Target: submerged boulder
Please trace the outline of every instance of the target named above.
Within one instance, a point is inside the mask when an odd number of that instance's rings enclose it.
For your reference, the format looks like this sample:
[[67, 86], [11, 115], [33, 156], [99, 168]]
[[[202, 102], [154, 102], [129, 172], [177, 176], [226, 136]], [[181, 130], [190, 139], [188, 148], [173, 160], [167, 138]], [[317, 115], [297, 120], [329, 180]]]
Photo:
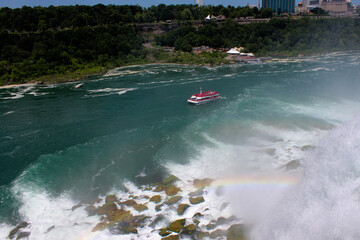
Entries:
[[217, 230], [216, 230], [210, 233], [210, 238], [214, 239], [226, 236], [227, 234], [228, 233], [224, 230], [219, 229]]
[[155, 206], [155, 210], [158, 212], [161, 211], [161, 206], [162, 208], [163, 204], [160, 204]]
[[97, 224], [92, 230], [92, 232], [98, 231], [102, 231], [107, 228], [108, 223], [104, 222], [101, 222]]
[[206, 188], [205, 187], [210, 185], [214, 180], [214, 179], [209, 178], [206, 178], [202, 179], [194, 179], [193, 184], [196, 187], [200, 189]]
[[243, 225], [244, 224], [234, 224], [229, 227], [227, 231], [227, 239], [230, 240], [245, 240], [245, 229]]
[[21, 229], [25, 228], [30, 225], [28, 224], [30, 223], [23, 221], [25, 222], [22, 222], [18, 225], [12, 230], [10, 232], [8, 236], [8, 238], [12, 239], [17, 235], [21, 233]]
[[168, 177], [164, 180], [163, 179], [163, 184], [166, 185], [170, 185], [180, 180], [178, 179], [180, 178], [175, 177], [177, 176], [172, 175]]
[[299, 161], [300, 160], [293, 160], [289, 162], [284, 166], [285, 170], [294, 170], [300, 167], [301, 165]]
[[156, 217], [149, 226], [152, 228], [156, 228], [154, 227], [160, 222], [164, 220], [166, 218], [162, 215], [160, 214], [156, 216]]
[[30, 236], [31, 233], [28, 231], [20, 231], [17, 236], [16, 240], [24, 238], [28, 238], [26, 237]]
[[97, 208], [95, 206], [91, 205], [89, 207], [88, 205], [85, 209], [87, 212], [89, 216], [93, 216], [96, 215], [97, 212]]
[[194, 197], [198, 196], [203, 195], [204, 191], [201, 189], [199, 189], [195, 191], [188, 194], [190, 197]]

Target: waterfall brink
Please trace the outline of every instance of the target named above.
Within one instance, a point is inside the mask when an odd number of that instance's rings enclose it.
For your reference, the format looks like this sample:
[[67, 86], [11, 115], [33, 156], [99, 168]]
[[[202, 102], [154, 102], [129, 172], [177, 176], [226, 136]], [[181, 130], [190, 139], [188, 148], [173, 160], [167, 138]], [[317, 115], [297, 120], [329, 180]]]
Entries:
[[345, 239], [359, 239], [360, 235], [360, 231], [357, 227], [360, 223], [359, 188], [360, 186], [360, 117], [347, 124], [332, 131], [321, 141], [317, 150], [307, 157], [305, 161], [305, 169], [302, 181], [286, 193], [283, 198], [279, 201], [259, 227], [255, 229], [253, 239], [291, 239], [298, 240], [305, 239], [312, 240]]

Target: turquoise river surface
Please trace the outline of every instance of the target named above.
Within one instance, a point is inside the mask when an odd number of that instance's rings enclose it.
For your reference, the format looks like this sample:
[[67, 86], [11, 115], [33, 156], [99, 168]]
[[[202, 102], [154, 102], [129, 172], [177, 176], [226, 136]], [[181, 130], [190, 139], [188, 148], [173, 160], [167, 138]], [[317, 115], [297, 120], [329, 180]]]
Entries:
[[[83, 81], [83, 88], [72, 89], [75, 83], [48, 85], [24, 85], [0, 90], [0, 239], [5, 239], [11, 230], [21, 221], [29, 222], [30, 239], [159, 239], [159, 235], [149, 233], [133, 237], [102, 233], [90, 234], [91, 230], [100, 218], [87, 216], [83, 207], [71, 212], [72, 206], [84, 200], [91, 200], [111, 193], [124, 194], [127, 185], [145, 185], [159, 181], [170, 174], [176, 175], [184, 183], [200, 178], [222, 179], [233, 214], [244, 221], [254, 223], [251, 239], [287, 240], [360, 239], [360, 52], [343, 52], [310, 57], [281, 59], [257, 64], [237, 64], [214, 67], [163, 64], [125, 67], [113, 70], [103, 76], [95, 76]], [[201, 86], [203, 91], [216, 90], [221, 94], [221, 100], [198, 106], [190, 105], [185, 100], [198, 91]], [[253, 176], [272, 182], [265, 189]], [[284, 174], [297, 175], [296, 183], [289, 181], [290, 176]], [[207, 197], [208, 204], [217, 200]]]

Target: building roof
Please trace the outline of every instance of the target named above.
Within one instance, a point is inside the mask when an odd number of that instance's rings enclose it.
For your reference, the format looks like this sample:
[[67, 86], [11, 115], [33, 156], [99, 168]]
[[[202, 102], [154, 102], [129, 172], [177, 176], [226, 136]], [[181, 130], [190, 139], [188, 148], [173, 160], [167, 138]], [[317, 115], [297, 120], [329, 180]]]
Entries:
[[234, 48], [232, 48], [228, 51], [226, 52], [229, 54], [239, 54], [241, 53]]

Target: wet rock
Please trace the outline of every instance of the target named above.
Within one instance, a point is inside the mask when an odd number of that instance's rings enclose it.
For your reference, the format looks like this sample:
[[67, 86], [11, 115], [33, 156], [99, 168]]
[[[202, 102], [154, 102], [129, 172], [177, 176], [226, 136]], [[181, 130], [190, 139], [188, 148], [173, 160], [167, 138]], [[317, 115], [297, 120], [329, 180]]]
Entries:
[[46, 233], [47, 233], [54, 229], [55, 227], [55, 225], [54, 225], [50, 227], [46, 230], [45, 234]]
[[25, 222], [22, 222], [12, 230], [10, 232], [8, 236], [8, 238], [12, 239], [16, 236], [15, 235], [19, 234], [21, 229], [25, 228], [30, 225], [28, 224], [30, 223], [28, 223], [24, 221]]
[[186, 222], [186, 220], [184, 219], [179, 219], [175, 221], [169, 225], [168, 230], [170, 231], [179, 233], [184, 226]]
[[116, 196], [114, 195], [107, 195], [105, 199], [105, 203], [107, 203], [116, 202], [117, 200]]
[[133, 205], [134, 209], [138, 211], [139, 212], [141, 212], [148, 209], [148, 207], [146, 205], [142, 204], [137, 204]]
[[158, 203], [161, 201], [161, 196], [159, 195], [155, 195], [151, 197], [150, 200], [151, 202]]
[[102, 231], [107, 228], [108, 223], [104, 222], [101, 222], [97, 224], [92, 230], [92, 232], [101, 231]]
[[206, 225], [206, 229], [209, 230], [215, 229], [217, 225], [214, 223], [210, 223]]
[[113, 203], [106, 203], [100, 207], [96, 210], [96, 214], [100, 215], [104, 215], [104, 214], [108, 216], [110, 216], [114, 213], [113, 212], [117, 210], [117, 206], [116, 204], [112, 202]]
[[186, 226], [183, 228], [183, 230], [182, 234], [191, 235], [195, 232], [197, 227], [196, 226], [195, 224], [191, 224]]
[[193, 219], [194, 224], [199, 225], [200, 221], [197, 219]]
[[159, 211], [161, 211], [161, 206], [162, 208], [163, 204], [160, 204], [155, 206], [155, 210], [158, 212]]
[[311, 145], [305, 145], [300, 149], [303, 151], [311, 151], [315, 149], [316, 149], [316, 147]]
[[161, 238], [161, 240], [178, 240], [179, 238], [179, 236], [177, 235], [172, 235], [165, 237]]
[[230, 204], [227, 202], [225, 203], [223, 203], [220, 208], [220, 211], [222, 211]]
[[83, 203], [78, 203], [78, 204], [72, 207], [72, 211], [76, 210], [78, 208], [83, 206], [85, 204]]
[[215, 180], [210, 178], [206, 178], [204, 179], [194, 179], [193, 184], [196, 187], [201, 189], [205, 188], [205, 187], [210, 185], [210, 184]]
[[193, 197], [195, 198], [190, 197], [189, 200], [191, 204], [195, 205], [205, 201], [203, 197], [201, 196], [199, 197]]
[[206, 237], [209, 237], [211, 235], [207, 232], [201, 232], [197, 233], [196, 237], [197, 235], [197, 239], [202, 239]]
[[188, 194], [190, 197], [194, 197], [198, 196], [203, 195], [204, 191], [201, 189], [198, 190], [193, 192], [192, 192]]
[[107, 219], [112, 222], [116, 222], [131, 221], [133, 218], [133, 216], [130, 211], [126, 211], [122, 209], [117, 209], [117, 210], [113, 212], [113, 214]]
[[223, 217], [219, 217], [216, 222], [217, 227], [218, 226], [222, 225], [227, 224], [231, 221], [231, 218], [228, 219]]
[[89, 207], [88, 205], [85, 209], [87, 212], [89, 216], [94, 216], [96, 214], [97, 210], [97, 208], [95, 206], [91, 205]]
[[24, 238], [28, 238], [26, 237], [30, 236], [31, 233], [27, 231], [20, 231], [17, 236], [16, 240]]
[[168, 177], [163, 181], [164, 186], [165, 185], [170, 185], [180, 180], [178, 179], [180, 178], [175, 177], [177, 176], [172, 175]]
[[163, 236], [167, 236], [171, 234], [171, 232], [169, 232], [167, 228], [163, 228], [165, 229], [161, 229], [161, 232], [160, 230], [159, 235], [165, 237]]
[[241, 224], [233, 224], [235, 225], [231, 225], [227, 231], [227, 239], [230, 240], [245, 240], [245, 230], [243, 225]]
[[227, 232], [224, 230], [219, 229], [217, 230], [216, 230], [210, 233], [210, 238], [216, 239], [217, 238], [223, 237], [227, 235]]
[[129, 198], [135, 199], [139, 199], [139, 197], [134, 195], [129, 195]]
[[204, 215], [198, 212], [194, 214], [193, 217], [194, 218], [199, 218], [203, 216]]
[[165, 204], [170, 205], [174, 204], [181, 200], [183, 198], [180, 196], [173, 196], [175, 197], [171, 197], [167, 202], [166, 200]]
[[299, 161], [300, 160], [293, 160], [289, 162], [284, 166], [285, 168], [285, 170], [294, 170], [300, 167], [301, 165]]
[[94, 205], [92, 204], [99, 203], [103, 200], [101, 198], [97, 198], [97, 199], [92, 200], [89, 202], [87, 203], [92, 205]]
[[133, 206], [138, 203], [132, 199], [128, 200], [127, 200], [123, 202], [119, 202], [120, 205]]
[[178, 215], [183, 215], [183, 214], [190, 206], [187, 204], [180, 204], [177, 210]]
[[165, 190], [166, 188], [166, 187], [162, 185], [158, 185], [158, 187], [157, 185], [153, 191], [156, 192], [160, 192]]
[[177, 194], [180, 190], [180, 188], [174, 186], [170, 186], [165, 189], [165, 193], [169, 196], [173, 196]]
[[114, 227], [110, 229], [110, 233], [115, 234], [138, 234], [138, 230], [134, 227], [127, 227], [121, 226], [118, 226]]
[[157, 224], [165, 219], [165, 218], [164, 216], [160, 214], [159, 216], [158, 214], [151, 224], [148, 225], [152, 228], [155, 228]]
[[144, 215], [140, 215], [142, 216], [136, 216], [135, 218], [135, 222], [141, 224], [143, 224], [147, 218], [148, 219], [152, 218]]

